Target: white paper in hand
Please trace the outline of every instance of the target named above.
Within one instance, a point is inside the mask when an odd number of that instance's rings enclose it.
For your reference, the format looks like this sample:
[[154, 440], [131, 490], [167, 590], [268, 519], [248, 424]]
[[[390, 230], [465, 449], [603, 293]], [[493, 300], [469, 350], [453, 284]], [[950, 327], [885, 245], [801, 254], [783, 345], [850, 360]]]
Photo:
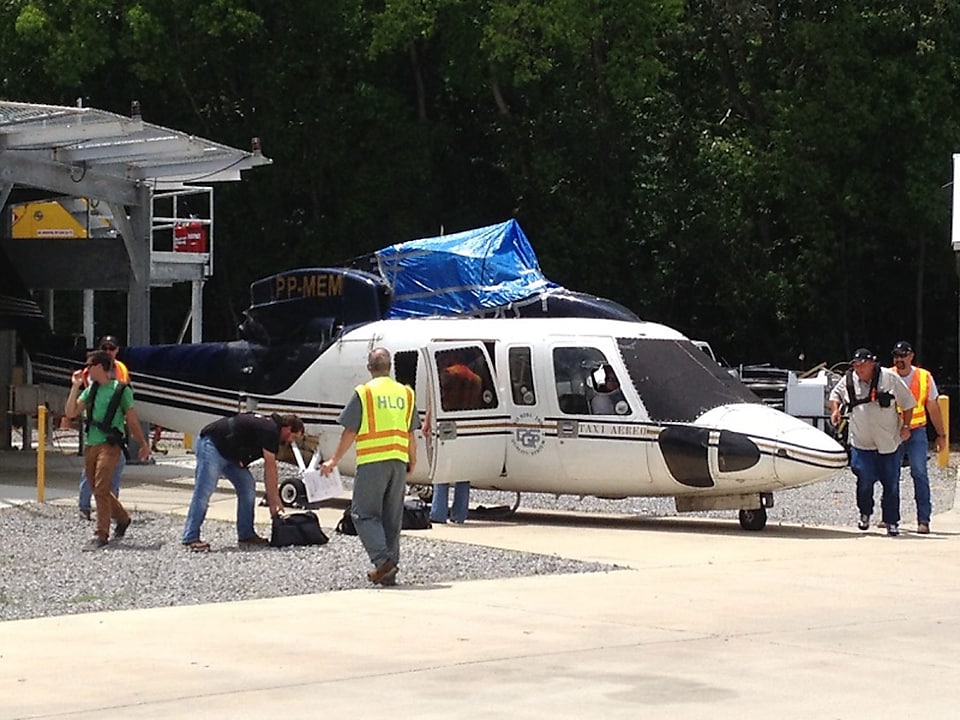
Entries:
[[308, 470], [303, 473], [303, 480], [306, 492], [308, 502], [315, 502], [338, 496], [343, 492], [343, 486], [341, 476], [338, 469], [334, 468], [330, 475], [326, 476], [322, 475], [320, 471], [316, 470]]

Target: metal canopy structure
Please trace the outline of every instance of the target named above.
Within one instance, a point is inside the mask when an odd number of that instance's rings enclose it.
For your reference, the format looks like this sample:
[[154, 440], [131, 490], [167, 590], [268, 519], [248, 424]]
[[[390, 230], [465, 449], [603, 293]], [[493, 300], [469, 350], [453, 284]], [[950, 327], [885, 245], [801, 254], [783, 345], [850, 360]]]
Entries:
[[[154, 197], [208, 183], [239, 180], [243, 171], [272, 163], [260, 153], [257, 139], [249, 152], [143, 121], [137, 101], [132, 103], [130, 117], [92, 108], [0, 101], [0, 207], [24, 198], [68, 196], [87, 199], [101, 206], [105, 205], [120, 236], [125, 253], [99, 252], [97, 259], [104, 264], [124, 255], [122, 266], [105, 274], [113, 278], [127, 276], [129, 283], [121, 283], [128, 292], [127, 341], [143, 345], [149, 341], [149, 288], [154, 285], [186, 281], [201, 282], [212, 267], [210, 253], [193, 257], [175, 257], [169, 252], [155, 252], [153, 207]], [[75, 269], [70, 278], [59, 273], [59, 288], [115, 289], [117, 284], [108, 284], [85, 272], [94, 243], [66, 243], [40, 239], [17, 244], [9, 254], [22, 257], [23, 268], [34, 279], [33, 289], [58, 289], [58, 274], [52, 265], [46, 278], [50, 284], [36, 285], [36, 258], [57, 256], [61, 265]]]
[[178, 131], [145, 122], [140, 117], [138, 104], [134, 103], [130, 117], [92, 108], [45, 105], [0, 101], [0, 182], [30, 185], [68, 195], [90, 197], [131, 205], [138, 203], [134, 190], [143, 182], [155, 189], [171, 189], [189, 184], [240, 180], [242, 171], [271, 163], [256, 147], [251, 151], [243, 151]]

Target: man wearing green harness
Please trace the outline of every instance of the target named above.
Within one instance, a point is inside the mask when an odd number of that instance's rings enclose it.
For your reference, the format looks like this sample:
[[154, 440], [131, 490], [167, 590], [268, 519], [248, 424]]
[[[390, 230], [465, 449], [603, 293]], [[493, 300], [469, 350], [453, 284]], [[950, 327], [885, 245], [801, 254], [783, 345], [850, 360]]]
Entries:
[[[85, 474], [92, 483], [97, 519], [94, 537], [88, 544], [88, 549], [100, 549], [108, 544], [110, 520], [115, 520], [114, 538], [118, 539], [123, 537], [131, 521], [130, 516], [111, 489], [111, 480], [124, 448], [125, 429], [129, 429], [140, 445], [139, 458], [145, 462], [149, 457], [150, 451], [135, 411], [133, 393], [129, 386], [122, 383], [112, 377], [113, 360], [107, 352], [99, 351], [89, 356], [84, 370], [73, 372], [71, 389], [66, 404], [66, 416], [72, 419], [85, 410], [87, 417], [87, 438], [84, 452]], [[79, 392], [84, 383], [85, 369], [91, 382], [90, 386]]]

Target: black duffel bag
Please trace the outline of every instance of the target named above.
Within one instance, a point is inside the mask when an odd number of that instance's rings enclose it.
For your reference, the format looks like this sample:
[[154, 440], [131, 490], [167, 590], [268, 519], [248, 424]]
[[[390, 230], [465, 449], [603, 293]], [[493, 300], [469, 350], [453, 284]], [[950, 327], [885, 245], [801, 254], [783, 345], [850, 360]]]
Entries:
[[[430, 506], [421, 500], [408, 500], [404, 503], [401, 529], [408, 530], [430, 529], [432, 524], [429, 518]], [[336, 532], [340, 534], [355, 536], [357, 532], [354, 525], [350, 505], [345, 510], [342, 517], [336, 527]]]
[[407, 530], [413, 530], [430, 529], [432, 526], [429, 516], [430, 512], [430, 505], [419, 499], [415, 499], [405, 501], [403, 510], [402, 525], [402, 529]]
[[317, 515], [312, 512], [308, 511], [275, 516], [273, 519], [270, 545], [274, 547], [283, 547], [293, 545], [324, 545], [330, 540], [321, 529]]

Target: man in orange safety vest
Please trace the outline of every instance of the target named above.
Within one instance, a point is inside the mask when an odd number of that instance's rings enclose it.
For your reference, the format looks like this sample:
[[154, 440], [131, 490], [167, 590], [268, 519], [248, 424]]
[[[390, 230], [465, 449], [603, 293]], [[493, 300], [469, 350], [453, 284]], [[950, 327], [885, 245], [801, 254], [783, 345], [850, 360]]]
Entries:
[[925, 535], [930, 532], [931, 499], [927, 465], [928, 441], [927, 426], [932, 425], [937, 433], [935, 444], [938, 453], [942, 450], [946, 442], [945, 428], [937, 399], [939, 395], [936, 384], [930, 372], [913, 364], [915, 355], [910, 342], [902, 340], [893, 345], [893, 368], [909, 388], [917, 403], [911, 415], [909, 424], [910, 436], [902, 442], [897, 452], [897, 468], [901, 468], [903, 456], [907, 456], [913, 481], [917, 513], [917, 532]]

